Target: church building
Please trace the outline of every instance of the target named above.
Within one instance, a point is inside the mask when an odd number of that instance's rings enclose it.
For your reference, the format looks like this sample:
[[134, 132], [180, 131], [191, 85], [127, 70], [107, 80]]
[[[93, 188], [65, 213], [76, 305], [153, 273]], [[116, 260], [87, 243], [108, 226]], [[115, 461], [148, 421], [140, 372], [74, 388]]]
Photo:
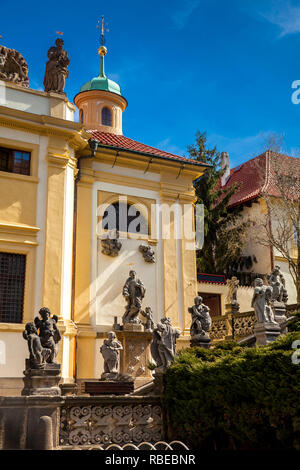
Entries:
[[[127, 102], [118, 84], [106, 77], [104, 66], [107, 50], [103, 44], [98, 51], [100, 58], [100, 74], [82, 85], [71, 104], [58, 82], [54, 91], [45, 78], [45, 91], [34, 90], [28, 87], [26, 62], [19, 52], [20, 69], [10, 71], [10, 57], [17, 52], [0, 46], [0, 395], [19, 395], [23, 385], [22, 377], [28, 350], [22, 335], [26, 323], [34, 320], [41, 307], [47, 307], [59, 318], [58, 325], [62, 335], [58, 356], [64, 383], [79, 383], [85, 379], [98, 379], [103, 371], [103, 364], [99, 349], [107, 333], [114, 328], [118, 334], [126, 306], [122, 288], [133, 270], [146, 288], [141, 309], [150, 308], [155, 324], [163, 317], [169, 317], [173, 325], [182, 331], [177, 343], [178, 348], [189, 345], [189, 332], [191, 317], [188, 310], [197, 294], [197, 282], [194, 243], [184, 229], [185, 207], [193, 207], [195, 200], [193, 181], [205, 171], [204, 164], [145, 145], [123, 135], [122, 123], [126, 116]], [[148, 357], [143, 349], [137, 352], [126, 342], [135, 359], [128, 371], [123, 360], [123, 368], [142, 382], [149, 380]], [[51, 78], [52, 57], [59, 51], [66, 55], [59, 38], [55, 47], [49, 49], [46, 71]], [[118, 217], [113, 224], [104, 225], [105, 218], [113, 210], [119, 216], [125, 209], [125, 224]], [[104, 240], [103, 234], [110, 234], [114, 230], [115, 237]], [[79, 123], [74, 120], [76, 106], [79, 111]], [[169, 215], [168, 223], [164, 219], [162, 207]], [[167, 225], [169, 236], [163, 236]], [[83, 74], [82, 81], [89, 79]]]

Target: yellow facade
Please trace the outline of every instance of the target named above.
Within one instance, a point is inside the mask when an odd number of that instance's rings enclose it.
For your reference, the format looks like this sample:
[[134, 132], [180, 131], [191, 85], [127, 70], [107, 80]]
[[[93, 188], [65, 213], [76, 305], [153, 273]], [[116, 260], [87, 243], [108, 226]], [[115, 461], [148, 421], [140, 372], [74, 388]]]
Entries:
[[[126, 197], [131, 204], [143, 204], [149, 209], [165, 204], [171, 208], [175, 204], [183, 209], [185, 204], [194, 204], [195, 198], [192, 182], [205, 170], [202, 166], [186, 163], [183, 169], [181, 161], [161, 159], [152, 156], [149, 165], [149, 156], [127, 151], [120, 152], [116, 160], [116, 150], [99, 146], [94, 157], [81, 159], [79, 172], [78, 157], [90, 157], [89, 136], [83, 125], [74, 122], [74, 107], [64, 96], [21, 88], [8, 82], [0, 82], [0, 86], [10, 97], [9, 104], [0, 107], [0, 147], [31, 152], [30, 175], [22, 175], [0, 170], [0, 252], [26, 255], [24, 302], [22, 323], [0, 323], [0, 394], [20, 393], [25, 359], [28, 355], [27, 346], [21, 335], [25, 323], [33, 320], [42, 306], [46, 306], [59, 317], [59, 326], [63, 337], [60, 343], [58, 360], [62, 365], [62, 381], [69, 382], [82, 379], [99, 377], [99, 346], [105, 333], [110, 330], [115, 316], [120, 320], [124, 312], [124, 302], [121, 291], [132, 265], [146, 285], [148, 305], [153, 309], [156, 321], [165, 316], [170, 317], [173, 325], [183, 330], [178, 346], [188, 345], [190, 317], [187, 311], [197, 293], [195, 251], [186, 249], [190, 240], [185, 239], [182, 215], [179, 219], [171, 210], [170, 238], [162, 241], [160, 216], [153, 212], [148, 235], [139, 235], [124, 241], [124, 249], [121, 258], [103, 258], [95, 228], [97, 224], [97, 204], [115, 202], [120, 197]], [[156, 263], [152, 265], [145, 263], [137, 248], [141, 242], [151, 245], [155, 251]], [[114, 117], [115, 133], [122, 133], [121, 119]], [[119, 102], [123, 112], [125, 105], [121, 98], [112, 97], [110, 105], [115, 106]], [[97, 107], [92, 99], [91, 119], [97, 120]], [[180, 240], [174, 238], [174, 225], [184, 234]], [[85, 105], [85, 96], [80, 96], [80, 107]], [[109, 93], [103, 91], [103, 99], [107, 100]], [[112, 311], [107, 308], [111, 303]]]

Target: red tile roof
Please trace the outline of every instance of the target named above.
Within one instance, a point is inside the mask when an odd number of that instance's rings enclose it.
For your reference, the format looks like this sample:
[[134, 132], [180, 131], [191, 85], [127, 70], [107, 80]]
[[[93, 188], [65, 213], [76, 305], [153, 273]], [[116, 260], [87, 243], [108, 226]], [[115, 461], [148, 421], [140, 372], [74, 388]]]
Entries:
[[232, 198], [229, 207], [232, 207], [254, 199], [265, 194], [280, 197], [279, 191], [274, 183], [274, 178], [272, 178], [272, 171], [274, 159], [280, 159], [280, 167], [289, 169], [293, 165], [300, 178], [300, 159], [282, 154], [267, 151], [262, 154], [230, 170], [230, 176], [223, 188], [230, 187], [234, 184], [239, 185], [239, 188]]
[[87, 130], [91, 134], [93, 138], [99, 141], [100, 146], [114, 147], [118, 149], [126, 150], [148, 155], [151, 156], [169, 159], [184, 163], [192, 164], [193, 165], [208, 166], [207, 164], [188, 158], [183, 157], [146, 145], [138, 142], [122, 135], [117, 135], [109, 133], [99, 131], [95, 130]]

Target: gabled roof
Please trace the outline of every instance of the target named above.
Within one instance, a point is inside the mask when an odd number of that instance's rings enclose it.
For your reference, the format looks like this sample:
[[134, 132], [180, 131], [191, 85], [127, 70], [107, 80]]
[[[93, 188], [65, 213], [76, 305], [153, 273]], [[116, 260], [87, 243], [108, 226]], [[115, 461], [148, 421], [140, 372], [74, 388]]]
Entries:
[[297, 158], [269, 151], [266, 151], [260, 155], [230, 170], [230, 176], [223, 188], [227, 188], [235, 184], [239, 185], [239, 189], [237, 191], [232, 197], [229, 206], [230, 207], [243, 204], [260, 196], [267, 194], [271, 196], [280, 197], [280, 193], [275, 184], [272, 176], [274, 165], [277, 160], [284, 172], [285, 167], [289, 173], [292, 164], [296, 169], [300, 179], [300, 158]]
[[175, 161], [188, 164], [202, 166], [210, 166], [206, 164], [192, 159], [179, 156], [144, 144], [131, 139], [122, 135], [117, 135], [110, 133], [100, 131], [96, 130], [87, 130], [91, 134], [92, 138], [97, 139], [100, 147], [114, 148], [117, 150], [125, 150], [144, 155], [148, 155], [153, 157], [157, 157]]

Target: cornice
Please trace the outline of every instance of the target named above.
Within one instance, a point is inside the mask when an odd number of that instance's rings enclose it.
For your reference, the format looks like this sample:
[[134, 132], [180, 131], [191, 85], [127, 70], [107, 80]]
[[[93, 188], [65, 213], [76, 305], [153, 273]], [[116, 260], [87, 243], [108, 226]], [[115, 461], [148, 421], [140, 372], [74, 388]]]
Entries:
[[0, 126], [37, 134], [45, 136], [58, 136], [64, 138], [73, 149], [78, 150], [84, 149], [87, 145], [87, 141], [91, 136], [86, 132], [81, 124], [63, 119], [44, 115], [39, 115], [9, 108], [0, 105]]

